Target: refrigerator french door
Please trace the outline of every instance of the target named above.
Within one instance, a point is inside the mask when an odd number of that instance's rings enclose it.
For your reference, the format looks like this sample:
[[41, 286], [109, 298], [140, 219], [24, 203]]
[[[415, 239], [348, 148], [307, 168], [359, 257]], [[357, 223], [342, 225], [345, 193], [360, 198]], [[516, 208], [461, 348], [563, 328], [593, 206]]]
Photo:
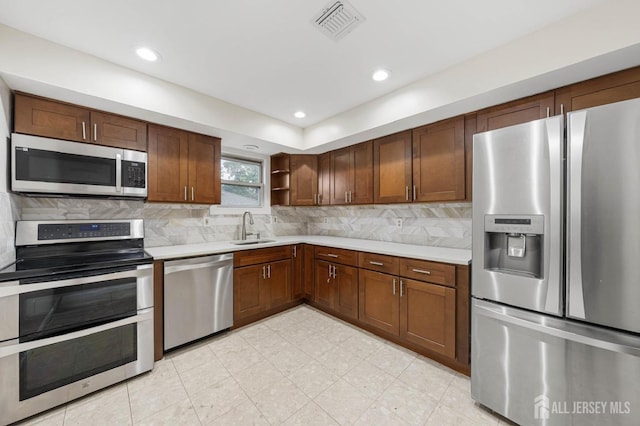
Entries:
[[637, 425], [640, 421], [640, 196], [640, 99], [568, 113], [565, 133], [562, 117], [553, 117], [474, 136], [472, 310], [472, 398], [522, 425]]

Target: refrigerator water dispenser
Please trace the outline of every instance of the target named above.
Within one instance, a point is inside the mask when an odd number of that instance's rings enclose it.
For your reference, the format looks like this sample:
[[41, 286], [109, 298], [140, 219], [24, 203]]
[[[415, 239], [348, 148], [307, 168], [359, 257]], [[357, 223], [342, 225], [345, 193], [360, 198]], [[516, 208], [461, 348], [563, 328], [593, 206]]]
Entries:
[[485, 253], [484, 263], [485, 269], [508, 274], [525, 276], [539, 279], [543, 277], [544, 247], [543, 241], [544, 215], [523, 216], [505, 215], [485, 215]]

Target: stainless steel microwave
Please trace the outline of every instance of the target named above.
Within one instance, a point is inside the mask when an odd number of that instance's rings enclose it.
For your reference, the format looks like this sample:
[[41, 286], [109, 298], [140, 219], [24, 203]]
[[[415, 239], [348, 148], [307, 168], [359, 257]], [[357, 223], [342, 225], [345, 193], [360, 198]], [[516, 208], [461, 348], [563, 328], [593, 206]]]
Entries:
[[147, 153], [84, 143], [72, 142], [21, 134], [13, 133], [11, 139], [11, 189], [15, 192], [31, 194], [83, 195], [115, 197], [137, 197], [142, 198], [147, 196]]

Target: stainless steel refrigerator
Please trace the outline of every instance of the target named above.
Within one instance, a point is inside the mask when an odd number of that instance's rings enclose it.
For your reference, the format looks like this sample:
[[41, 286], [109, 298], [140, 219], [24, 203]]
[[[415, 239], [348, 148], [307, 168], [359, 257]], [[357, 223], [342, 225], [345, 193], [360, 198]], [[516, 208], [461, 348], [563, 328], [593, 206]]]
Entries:
[[471, 393], [476, 401], [522, 425], [640, 425], [640, 98], [567, 114], [566, 129], [562, 115], [480, 134], [474, 136]]

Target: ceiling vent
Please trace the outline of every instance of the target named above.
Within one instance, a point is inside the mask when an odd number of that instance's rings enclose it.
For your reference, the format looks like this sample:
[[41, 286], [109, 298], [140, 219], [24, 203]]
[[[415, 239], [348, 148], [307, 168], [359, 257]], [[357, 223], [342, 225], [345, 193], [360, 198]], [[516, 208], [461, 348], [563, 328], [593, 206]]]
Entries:
[[315, 16], [312, 22], [320, 31], [332, 40], [338, 41], [354, 29], [361, 23], [365, 21], [364, 16], [360, 13], [350, 4], [345, 0], [339, 1], [331, 1]]

